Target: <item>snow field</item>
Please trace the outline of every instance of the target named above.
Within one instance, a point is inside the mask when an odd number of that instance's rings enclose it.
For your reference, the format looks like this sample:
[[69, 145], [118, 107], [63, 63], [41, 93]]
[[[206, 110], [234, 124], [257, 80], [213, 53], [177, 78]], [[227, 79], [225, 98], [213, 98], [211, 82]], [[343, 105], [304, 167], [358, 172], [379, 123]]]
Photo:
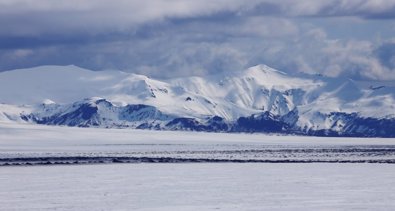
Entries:
[[64, 166], [0, 167], [0, 197], [1, 205], [0, 210], [155, 210], [354, 210], [395, 210], [395, 171], [393, 165], [378, 164], [248, 164], [122, 164], [100, 165]]

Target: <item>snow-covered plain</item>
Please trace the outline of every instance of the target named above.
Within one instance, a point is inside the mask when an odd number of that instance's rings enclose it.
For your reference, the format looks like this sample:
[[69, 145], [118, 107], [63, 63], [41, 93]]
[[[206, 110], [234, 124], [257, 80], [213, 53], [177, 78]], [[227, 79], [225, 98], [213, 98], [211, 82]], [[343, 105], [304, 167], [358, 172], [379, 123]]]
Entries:
[[233, 163], [221, 164], [121, 164], [99, 165], [50, 166], [14, 167], [0, 167], [0, 192], [1, 210], [153, 210], [395, 210], [395, 171], [393, 165], [383, 164], [287, 164], [251, 163], [237, 164]]
[[[395, 166], [387, 163], [395, 163], [395, 139], [327, 138], [254, 134], [233, 134], [157, 131], [118, 129], [79, 128], [8, 123], [2, 122], [0, 126], [0, 165], [0, 210], [352, 210], [395, 210]], [[53, 165], [56, 164], [85, 164], [92, 163], [96, 165]], [[113, 164], [116, 162], [129, 162], [134, 164]], [[41, 164], [31, 166], [26, 164]], [[108, 163], [99, 165], [94, 163]], [[355, 161], [364, 163], [351, 163]]]
[[364, 162], [395, 163], [395, 139], [327, 138], [292, 136], [283, 136], [256, 134], [201, 133], [195, 132], [148, 131], [144, 130], [120, 129], [78, 128], [52, 126], [42, 126], [26, 124], [0, 123], [0, 165], [33, 164], [64, 164], [131, 162]]

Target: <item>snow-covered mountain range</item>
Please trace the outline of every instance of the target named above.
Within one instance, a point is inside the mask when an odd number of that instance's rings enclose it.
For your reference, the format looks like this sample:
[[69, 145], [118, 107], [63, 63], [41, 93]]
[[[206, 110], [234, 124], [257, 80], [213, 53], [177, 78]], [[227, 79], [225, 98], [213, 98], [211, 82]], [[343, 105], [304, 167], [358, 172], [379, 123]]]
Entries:
[[183, 130], [229, 132], [266, 132], [308, 135], [331, 136], [366, 136], [395, 137], [395, 82], [357, 81], [345, 78], [332, 78], [321, 75], [296, 74], [290, 75], [263, 65], [259, 65], [237, 72], [226, 72], [206, 77], [189, 77], [166, 80], [156, 80], [145, 76], [117, 71], [92, 71], [73, 66], [47, 66], [9, 71], [0, 73], [0, 121], [25, 122], [39, 124], [89, 127], [131, 128], [169, 130]]

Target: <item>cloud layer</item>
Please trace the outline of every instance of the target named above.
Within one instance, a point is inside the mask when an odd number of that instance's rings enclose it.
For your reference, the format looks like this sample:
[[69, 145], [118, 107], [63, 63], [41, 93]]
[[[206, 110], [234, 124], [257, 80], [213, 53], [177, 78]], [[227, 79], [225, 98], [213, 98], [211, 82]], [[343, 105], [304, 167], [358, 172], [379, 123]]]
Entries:
[[48, 64], [56, 64], [61, 65], [72, 64], [96, 70], [109, 69], [118, 69], [150, 75], [156, 77], [169, 77], [211, 74], [221, 71], [230, 71], [239, 70], [262, 62], [288, 72], [301, 72], [321, 73], [332, 76], [341, 75], [360, 79], [395, 80], [395, 0], [314, 0], [251, 0], [247, 2], [242, 0], [203, 0], [195, 1], [173, 0], [154, 0], [148, 1], [128, 0], [115, 0], [110, 2], [105, 0], [89, 1], [72, 0], [64, 1], [40, 0], [0, 0], [0, 70], [4, 70]]

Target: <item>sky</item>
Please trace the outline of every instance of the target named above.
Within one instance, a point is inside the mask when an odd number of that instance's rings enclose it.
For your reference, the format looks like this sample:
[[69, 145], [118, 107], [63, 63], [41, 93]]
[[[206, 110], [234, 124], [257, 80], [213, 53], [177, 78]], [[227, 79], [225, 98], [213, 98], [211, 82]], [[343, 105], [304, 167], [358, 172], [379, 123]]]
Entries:
[[221, 72], [242, 70], [259, 64], [264, 64], [288, 73], [304, 72], [314, 74], [318, 73], [330, 76], [341, 76], [364, 80], [395, 80], [395, 0], [148, 0], [0, 0], [0, 71], [44, 65], [74, 65], [94, 70], [116, 69], [161, 78], [168, 78], [197, 75], [202, 76]]

